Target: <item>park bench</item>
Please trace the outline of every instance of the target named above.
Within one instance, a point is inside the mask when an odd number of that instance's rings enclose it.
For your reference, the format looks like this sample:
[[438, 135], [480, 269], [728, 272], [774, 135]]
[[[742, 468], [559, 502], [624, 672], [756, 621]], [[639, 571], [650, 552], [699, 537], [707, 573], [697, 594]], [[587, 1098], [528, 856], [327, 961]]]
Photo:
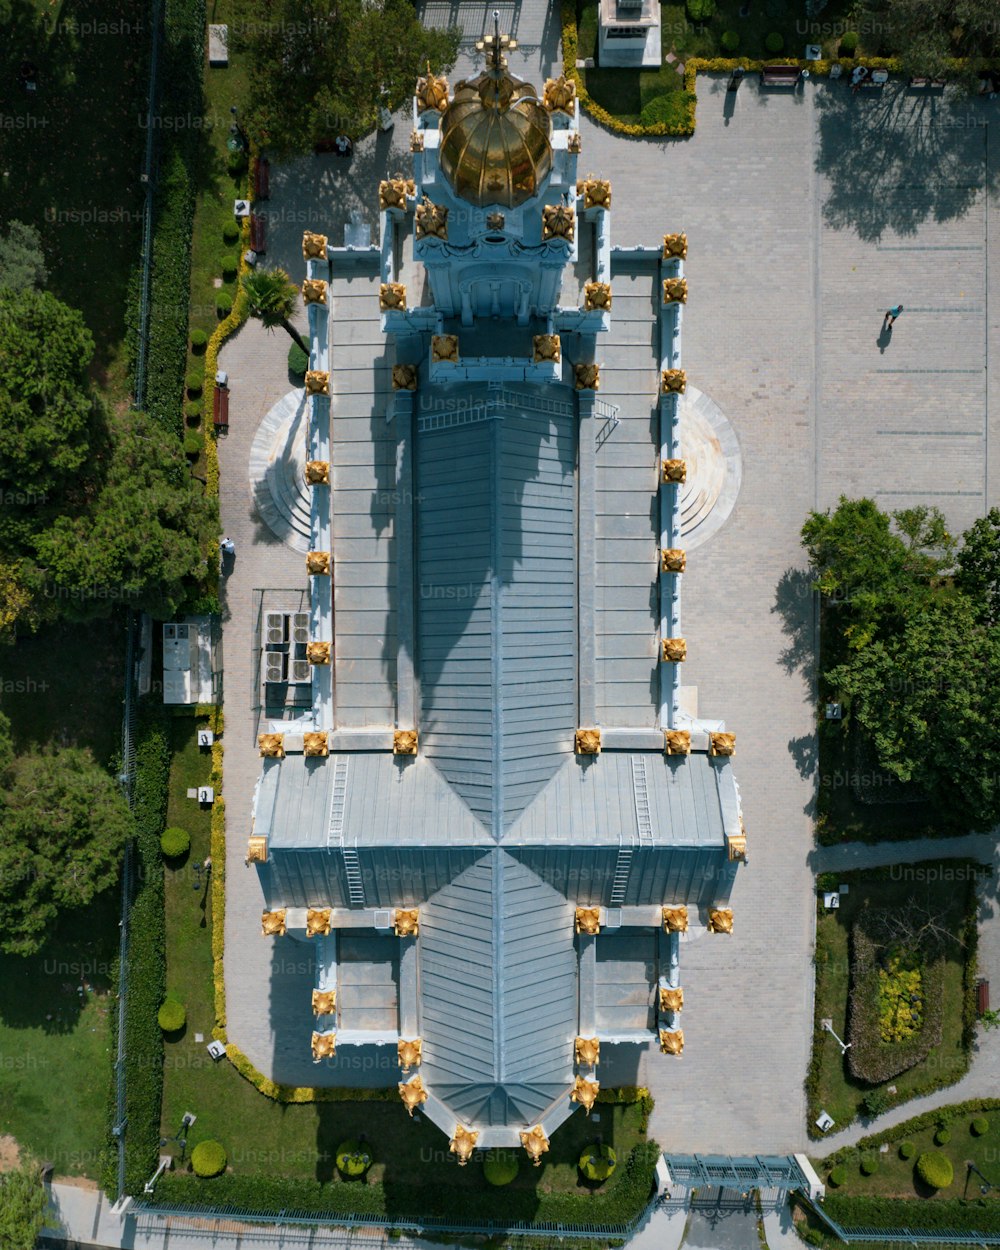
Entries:
[[216, 429], [228, 433], [229, 418], [228, 414], [229, 408], [229, 390], [227, 385], [216, 384], [213, 393], [213, 423]]
[[250, 214], [250, 248], [259, 255], [265, 255], [267, 250], [266, 239], [266, 219], [262, 215]]
[[254, 199], [261, 201], [269, 199], [269, 160], [265, 157], [260, 157], [256, 164], [254, 182]]
[[761, 68], [761, 86], [789, 86], [794, 87], [798, 82], [800, 75], [800, 68], [796, 65], [769, 65]]
[[887, 70], [881, 69], [875, 69], [857, 84], [860, 89], [867, 90], [871, 89], [876, 90], [881, 90], [885, 85], [888, 80], [889, 75]]
[[908, 84], [911, 89], [923, 90], [942, 89], [946, 86], [946, 80], [942, 78], [916, 77], [912, 77]]
[[989, 982], [984, 978], [978, 978], [976, 985], [976, 1003], [977, 1015], [981, 1017], [990, 1010], [989, 1003]]

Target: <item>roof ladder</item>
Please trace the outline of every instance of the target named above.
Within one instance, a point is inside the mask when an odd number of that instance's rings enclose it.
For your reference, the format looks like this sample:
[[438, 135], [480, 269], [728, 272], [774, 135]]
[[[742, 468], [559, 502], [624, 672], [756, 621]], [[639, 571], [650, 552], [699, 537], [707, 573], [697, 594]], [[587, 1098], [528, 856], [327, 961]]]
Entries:
[[345, 844], [344, 833], [349, 756], [345, 754], [338, 754], [333, 761], [333, 776], [328, 833], [328, 845], [340, 850], [342, 858], [350, 905], [354, 907], [364, 907], [366, 902], [362, 875], [357, 849]]
[[366, 902], [362, 875], [357, 851], [355, 847], [342, 846], [342, 855], [349, 898], [351, 907], [364, 907]]
[[631, 847], [619, 846], [616, 861], [609, 906], [621, 906], [625, 900], [633, 853]]
[[654, 842], [648, 792], [645, 756], [634, 754], [631, 759], [634, 795], [639, 845], [653, 846]]

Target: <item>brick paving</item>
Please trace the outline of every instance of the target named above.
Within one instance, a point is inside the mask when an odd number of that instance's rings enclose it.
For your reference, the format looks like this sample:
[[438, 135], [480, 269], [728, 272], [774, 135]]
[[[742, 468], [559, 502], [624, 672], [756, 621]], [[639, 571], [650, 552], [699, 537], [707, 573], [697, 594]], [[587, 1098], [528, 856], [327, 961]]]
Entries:
[[[583, 119], [581, 169], [613, 179], [613, 242], [655, 244], [664, 231], [688, 231], [690, 297], [684, 321], [684, 364], [690, 380], [722, 407], [740, 440], [745, 478], [736, 507], [720, 533], [693, 554], [685, 579], [686, 682], [698, 685], [700, 712], [734, 729], [751, 858], [734, 890], [735, 935], [687, 942], [682, 952], [686, 1049], [681, 1061], [653, 1054], [619, 1055], [601, 1070], [602, 1081], [642, 1079], [658, 1098], [651, 1131], [667, 1149], [763, 1152], [806, 1148], [804, 1078], [812, 1022], [813, 869], [827, 853], [812, 850], [815, 743], [811, 678], [815, 622], [797, 534], [809, 508], [834, 504], [840, 493], [870, 493], [885, 507], [935, 503], [960, 528], [997, 499], [997, 380], [988, 367], [989, 345], [996, 337], [1000, 263], [987, 247], [998, 226], [995, 190], [983, 191], [998, 164], [995, 105], [946, 97], [932, 107], [891, 85], [878, 99], [853, 98], [842, 84], [810, 83], [795, 92], [764, 92], [747, 80], [734, 98], [720, 76], [699, 77], [698, 130], [690, 141], [623, 140]], [[290, 1061], [267, 1031], [305, 987], [289, 977], [273, 1002], [269, 945], [258, 937], [259, 888], [241, 862], [257, 763], [251, 735], [250, 640], [253, 587], [304, 584], [301, 557], [271, 542], [250, 513], [245, 472], [252, 430], [285, 388], [285, 342], [250, 325], [225, 350], [237, 416], [222, 455], [222, 526], [237, 542], [238, 560], [226, 593], [227, 819], [230, 833], [227, 962], [230, 1034], [265, 1071], [285, 1069]], [[352, 204], [370, 216], [378, 177], [406, 164], [395, 135], [361, 143], [351, 167], [312, 157], [273, 174], [276, 248], [298, 280], [301, 215], [330, 213], [334, 242]], [[556, 64], [554, 11], [536, 2], [516, 7], [522, 48], [510, 61], [516, 73]], [[996, 1048], [988, 1045], [967, 1079], [941, 1100], [993, 1077]], [[907, 308], [888, 342], [877, 343], [884, 308], [899, 301]], [[986, 902], [983, 950], [1000, 955], [994, 904]], [[482, 14], [462, 9], [467, 33], [480, 34]], [[472, 69], [466, 43], [461, 69]]]

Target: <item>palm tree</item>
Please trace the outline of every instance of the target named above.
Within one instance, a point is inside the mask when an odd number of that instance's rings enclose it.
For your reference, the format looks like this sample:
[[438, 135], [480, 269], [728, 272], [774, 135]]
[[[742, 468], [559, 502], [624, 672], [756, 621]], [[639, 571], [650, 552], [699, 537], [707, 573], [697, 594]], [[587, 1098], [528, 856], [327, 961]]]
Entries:
[[260, 320], [266, 329], [272, 330], [281, 325], [308, 358], [310, 348], [289, 320], [295, 310], [299, 290], [284, 269], [259, 269], [243, 277], [243, 288], [249, 300], [249, 315]]

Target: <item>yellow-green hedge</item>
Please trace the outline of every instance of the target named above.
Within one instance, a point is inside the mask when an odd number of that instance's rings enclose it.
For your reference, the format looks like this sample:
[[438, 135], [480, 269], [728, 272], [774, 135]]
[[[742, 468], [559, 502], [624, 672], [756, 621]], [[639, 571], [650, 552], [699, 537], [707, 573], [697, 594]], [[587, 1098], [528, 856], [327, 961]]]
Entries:
[[387, 1102], [398, 1101], [399, 1097], [396, 1087], [362, 1088], [328, 1087], [324, 1088], [298, 1087], [276, 1083], [259, 1072], [236, 1045], [230, 1043], [227, 1047], [227, 1057], [239, 1073], [264, 1095], [278, 1102], [288, 1104], [299, 1104], [353, 1101], [380, 1101]]

